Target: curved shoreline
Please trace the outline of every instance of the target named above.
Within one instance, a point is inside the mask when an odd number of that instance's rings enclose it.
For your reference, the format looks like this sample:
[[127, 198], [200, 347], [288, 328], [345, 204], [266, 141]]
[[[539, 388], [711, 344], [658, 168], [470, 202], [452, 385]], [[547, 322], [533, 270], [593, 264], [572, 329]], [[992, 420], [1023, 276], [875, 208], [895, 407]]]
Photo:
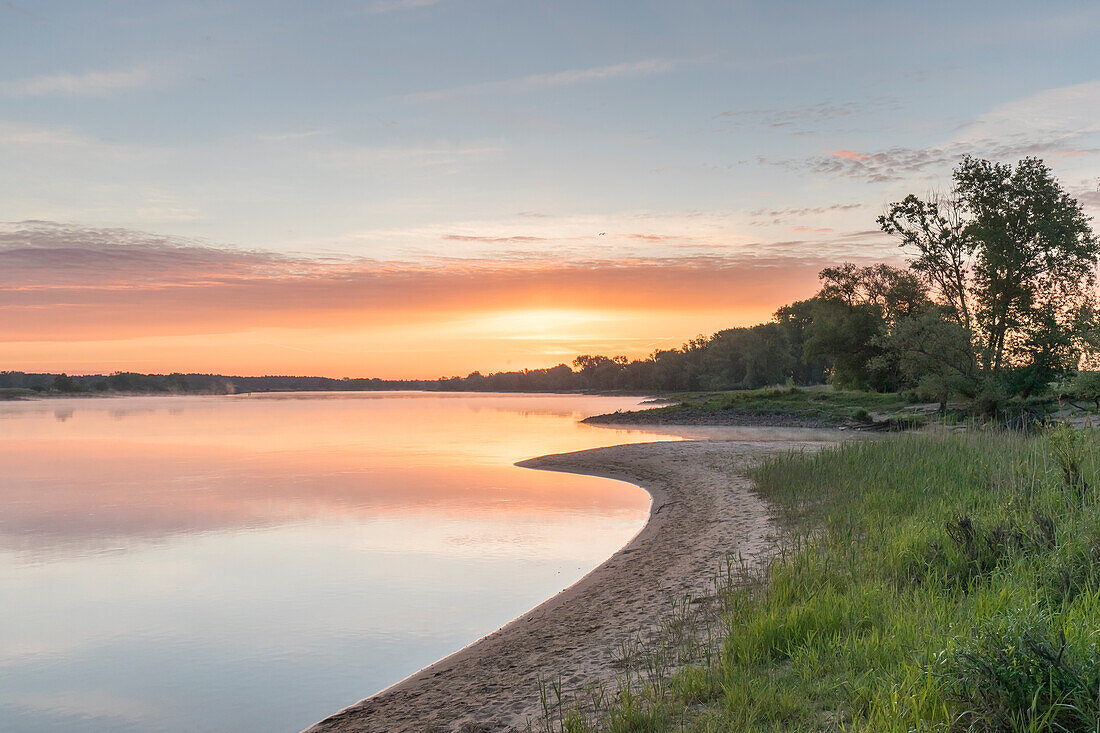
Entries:
[[308, 729], [312, 733], [336, 731], [455, 731], [474, 724], [484, 731], [526, 730], [528, 720], [537, 723], [542, 714], [538, 680], [559, 679], [568, 690], [593, 682], [615, 683], [615, 650], [656, 629], [671, 606], [669, 599], [705, 595], [729, 553], [741, 556], [751, 567], [768, 561], [774, 546], [775, 527], [768, 506], [753, 493], [744, 469], [768, 455], [820, 446], [821, 442], [778, 441], [692, 441], [631, 444], [541, 457], [521, 462], [517, 466], [599, 476], [636, 484], [653, 497], [647, 524], [628, 544], [580, 580], [502, 628], [388, 688], [341, 711]]

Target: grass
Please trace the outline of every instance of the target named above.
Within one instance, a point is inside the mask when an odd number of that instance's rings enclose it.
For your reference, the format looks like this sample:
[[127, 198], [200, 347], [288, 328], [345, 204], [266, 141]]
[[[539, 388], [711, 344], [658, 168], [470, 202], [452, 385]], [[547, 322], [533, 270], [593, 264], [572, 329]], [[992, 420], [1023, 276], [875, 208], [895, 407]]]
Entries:
[[[779, 511], [791, 535], [765, 577], [746, 584], [729, 575], [711, 604], [686, 603], [703, 621], [681, 615], [678, 635], [665, 628], [637, 654], [648, 659], [623, 675], [623, 693], [602, 695], [598, 705], [576, 699], [545, 719], [543, 729], [559, 731], [916, 731], [1100, 731], [1100, 481], [1100, 446], [1092, 431], [1075, 432], [1063, 426], [1039, 435], [973, 432], [932, 435], [895, 435], [883, 440], [856, 442], [814, 455], [791, 455], [770, 461], [753, 472], [759, 490]], [[684, 627], [694, 628], [694, 653], [677, 657], [667, 650], [684, 649]]]
[[919, 422], [924, 414], [900, 394], [836, 390], [829, 386], [807, 388], [787, 387], [732, 391], [675, 393], [668, 396], [675, 404], [632, 413], [615, 413], [618, 419], [628, 418], [640, 422], [706, 422], [711, 419], [722, 418], [735, 421], [740, 418], [757, 421], [761, 418], [827, 425], [890, 420]]
[[38, 393], [31, 389], [15, 388], [0, 388], [0, 400], [11, 400], [24, 399], [30, 397], [37, 396]]
[[826, 386], [813, 387], [777, 387], [749, 390], [677, 393], [671, 397], [690, 405], [708, 409], [726, 409], [738, 407], [754, 408], [761, 407], [785, 408], [794, 410], [805, 409], [821, 410], [841, 414], [860, 409], [877, 412], [889, 412], [905, 408], [909, 404], [899, 393], [882, 393], [841, 390]]

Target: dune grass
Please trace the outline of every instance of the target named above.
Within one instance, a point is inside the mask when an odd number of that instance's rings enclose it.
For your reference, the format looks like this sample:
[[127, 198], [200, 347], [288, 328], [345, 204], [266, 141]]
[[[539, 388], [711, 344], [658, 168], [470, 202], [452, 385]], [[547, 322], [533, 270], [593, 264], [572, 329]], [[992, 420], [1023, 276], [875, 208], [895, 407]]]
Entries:
[[545, 718], [544, 729], [568, 731], [934, 731], [1100, 731], [1100, 445], [1092, 433], [1061, 428], [1036, 436], [983, 432], [899, 436], [853, 443], [812, 455], [791, 455], [770, 461], [753, 472], [760, 492], [778, 509], [791, 533], [785, 549], [758, 582], [721, 584], [712, 620], [683, 622], [714, 635], [714, 643], [697, 638], [691, 660], [668, 653], [684, 644], [667, 629], [645, 643], [650, 662], [624, 680], [620, 694], [601, 692], [596, 704]]

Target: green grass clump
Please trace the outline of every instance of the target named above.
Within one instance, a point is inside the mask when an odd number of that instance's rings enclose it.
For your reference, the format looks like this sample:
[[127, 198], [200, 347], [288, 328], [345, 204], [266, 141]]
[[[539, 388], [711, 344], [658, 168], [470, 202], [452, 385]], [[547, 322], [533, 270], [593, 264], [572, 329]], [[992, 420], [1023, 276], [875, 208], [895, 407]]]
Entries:
[[[1100, 445], [1093, 433], [1060, 428], [1037, 435], [978, 432], [931, 435], [908, 434], [849, 444], [810, 455], [790, 455], [767, 462], [753, 472], [759, 491], [779, 510], [790, 533], [786, 546], [759, 583], [731, 584], [722, 591], [720, 643], [715, 654], [636, 680], [623, 704], [612, 694], [598, 715], [575, 717], [564, 730], [815, 731], [1100, 731], [1100, 503], [1093, 488], [1100, 486]], [[623, 726], [625, 703], [638, 727]]]
[[804, 388], [794, 387], [767, 388], [751, 390], [682, 393], [671, 395], [679, 404], [656, 409], [651, 412], [668, 418], [676, 414], [711, 413], [731, 413], [751, 416], [805, 419], [841, 424], [851, 421], [868, 422], [876, 416], [912, 414], [910, 401], [900, 394], [837, 390], [826, 386]]

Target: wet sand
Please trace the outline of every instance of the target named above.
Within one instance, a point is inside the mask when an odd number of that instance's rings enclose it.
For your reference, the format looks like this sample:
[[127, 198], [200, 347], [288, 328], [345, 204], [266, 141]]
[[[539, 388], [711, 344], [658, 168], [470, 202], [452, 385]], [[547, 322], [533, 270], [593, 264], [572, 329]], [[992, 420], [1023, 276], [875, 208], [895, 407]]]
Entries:
[[653, 500], [648, 525], [625, 547], [577, 583], [497, 631], [391, 687], [328, 718], [309, 729], [313, 733], [336, 731], [526, 731], [529, 720], [537, 730], [542, 716], [538, 680], [560, 678], [568, 689], [600, 680], [614, 688], [616, 649], [654, 630], [671, 607], [671, 598], [706, 595], [730, 553], [741, 556], [752, 567], [767, 561], [774, 549], [777, 529], [767, 505], [753, 493], [744, 470], [766, 456], [791, 450], [814, 450], [827, 443], [792, 440], [746, 441], [647, 442], [543, 457], [516, 464], [525, 467], [601, 476], [635, 483], [649, 492]]

